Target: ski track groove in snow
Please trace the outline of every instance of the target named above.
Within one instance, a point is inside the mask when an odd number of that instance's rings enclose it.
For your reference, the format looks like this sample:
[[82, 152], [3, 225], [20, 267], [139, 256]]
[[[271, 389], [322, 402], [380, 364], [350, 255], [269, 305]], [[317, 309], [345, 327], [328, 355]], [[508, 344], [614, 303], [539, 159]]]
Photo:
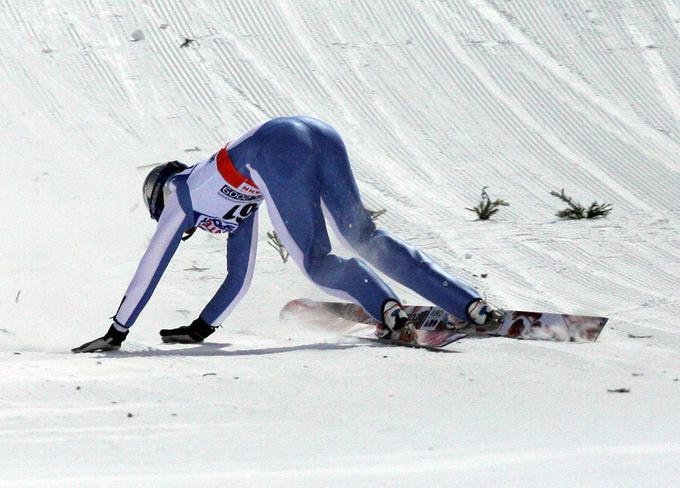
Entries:
[[[429, 190], [432, 181], [441, 181], [447, 179], [452, 164], [459, 164], [454, 160], [448, 157], [429, 140], [425, 141], [420, 139], [422, 134], [427, 134], [429, 126], [433, 124], [440, 126], [450, 125], [450, 132], [459, 132], [456, 121], [449, 117], [438, 119], [442, 122], [437, 124], [438, 114], [432, 113], [429, 119], [423, 116], [423, 112], [413, 109], [413, 94], [407, 99], [408, 94], [396, 90], [392, 91], [386, 90], [386, 95], [390, 98], [389, 103], [381, 104], [381, 113], [385, 121], [396, 120], [410, 121], [409, 126], [413, 129], [408, 133], [401, 133], [398, 126], [391, 124], [387, 129], [397, 137], [397, 144], [401, 141], [416, 141], [421, 143], [420, 147], [415, 144], [409, 144], [409, 153], [393, 156], [403, 160], [416, 174], [420, 173], [425, 176], [423, 196], [431, 197], [433, 193]], [[399, 61], [407, 59], [417, 65], [419, 59], [412, 55], [413, 44], [403, 46], [399, 39], [393, 37], [390, 41], [396, 49], [382, 49], [382, 60], [385, 66], [398, 66]], [[386, 80], [380, 78], [380, 84], [373, 83], [367, 84], [366, 88], [374, 93], [387, 85]], [[456, 141], [451, 141], [448, 147], [455, 147], [456, 152], [462, 152], [466, 151]], [[446, 208], [432, 205], [431, 209], [441, 215], [446, 215]], [[448, 95], [446, 91], [436, 78], [432, 79], [437, 83], [442, 95]], [[410, 72], [399, 72], [399, 76], [410, 77]], [[426, 162], [430, 163], [425, 174], [424, 169]], [[376, 103], [372, 99], [366, 103]], [[427, 72], [421, 68], [422, 73]]]
[[643, 56], [649, 69], [647, 71], [655, 83], [662, 99], [666, 100], [666, 105], [676, 123], [680, 123], [680, 97], [677, 89], [669, 73], [668, 67], [661, 56], [657, 53], [658, 48], [647, 34], [634, 25], [632, 19], [625, 18], [626, 24], [634, 43], [644, 53]]
[[[283, 116], [291, 113], [293, 106], [285, 103], [283, 96], [268, 80], [268, 75], [261, 71], [248, 60], [244, 53], [239, 52], [239, 57], [234, 56], [236, 47], [222, 39], [216, 39], [213, 44], [215, 52], [220, 60], [222, 65], [235, 89], [238, 87], [236, 80], [244, 81], [251, 90], [245, 91], [240, 88], [239, 95], [245, 98], [265, 116]], [[254, 119], [248, 122], [253, 126], [258, 124], [259, 120]]]
[[[453, 60], [455, 59], [448, 50], [446, 40], [437, 35], [437, 31], [432, 29], [432, 23], [422, 15], [415, 11], [410, 15], [406, 16], [409, 20], [411, 34], [415, 34], [415, 37], [421, 41], [423, 47], [428, 51], [431, 63], [435, 64], [440, 63], [448, 66], [448, 60]], [[438, 156], [439, 157], [424, 159], [430, 162], [431, 166], [436, 167], [439, 175], [445, 176], [450, 165], [450, 161]], [[473, 176], [470, 180], [470, 186], [475, 185], [480, 186], [477, 178]], [[448, 93], [452, 91], [446, 89], [443, 83], [440, 83], [443, 92]], [[403, 4], [396, 8], [403, 10]], [[450, 74], [447, 69], [447, 74]]]
[[[523, 140], [522, 134], [528, 134], [538, 133], [536, 124], [533, 120], [533, 117], [522, 109], [522, 99], [514, 100], [510, 93], [520, 93], [521, 97], [521, 91], [514, 91], [510, 92], [502, 89], [497, 83], [490, 78], [487, 69], [479, 80], [486, 83], [492, 92], [501, 96], [503, 101], [499, 97], [499, 102], [489, 107], [489, 113], [492, 119], [498, 121], [503, 129], [507, 130], [518, 140]], [[579, 156], [571, 156], [573, 153], [573, 148], [569, 148], [569, 152], [565, 153], [566, 146], [561, 144], [555, 145], [553, 142], [552, 146], [562, 155], [562, 160], [579, 160]], [[529, 146], [528, 149], [531, 153], [545, 146], [551, 146], [551, 139], [546, 140], [538, 140]], [[478, 94], [474, 93], [470, 96], [476, 100], [493, 100], [486, 94]], [[531, 175], [526, 175], [528, 178], [527, 186], [537, 186], [532, 184], [532, 180]], [[532, 195], [531, 190], [527, 194]], [[473, 82], [471, 86], [476, 86]], [[519, 119], [515, 121], [515, 116]], [[469, 60], [466, 64], [470, 64]]]
[[[563, 89], [557, 89], [547, 90], [546, 88], [545, 94], [550, 93], [554, 95], [556, 93], [563, 93], [565, 87], [559, 87]], [[619, 150], [618, 148], [617, 141], [613, 141], [608, 147], [608, 151]], [[594, 143], [588, 146], [591, 147], [596, 147], [598, 143]], [[547, 112], [551, 114], [555, 113], [555, 110]], [[673, 156], [671, 156], [669, 162], [673, 162]], [[588, 138], [588, 131], [583, 135]], [[627, 138], [631, 138], [631, 134], [627, 134]], [[550, 98], [546, 95], [545, 100], [547, 100]], [[599, 158], [601, 162], [602, 161], [607, 159]], [[644, 162], [644, 158], [641, 157], [640, 160]], [[671, 169], [674, 165], [670, 164], [669, 166]], [[614, 161], [618, 161], [618, 158], [615, 158]], [[567, 117], [565, 120], [566, 121], [570, 120]], [[595, 128], [599, 131], [599, 126]], [[533, 101], [527, 101], [529, 104]], [[662, 162], [665, 159], [660, 158]], [[531, 93], [529, 90], [527, 93]], [[534, 105], [529, 105], [532, 106]], [[584, 112], [587, 113], [589, 112]], [[607, 133], [602, 133], [605, 134]], [[573, 143], [572, 146], [573, 148]]]
[[[669, 18], [669, 22], [676, 38], [675, 41], [680, 41], [680, 7], [671, 0], [665, 0], [664, 5]], [[680, 74], [680, 73], [676, 73], [676, 79]]]
[[[221, 121], [220, 115], [213, 91], [205, 80], [207, 76], [204, 70], [191, 61], [193, 47], [180, 48], [180, 39], [172, 39], [170, 35], [163, 32], [149, 37], [157, 57], [169, 78], [175, 86], [192, 98], [197, 105], [202, 108], [201, 113]], [[177, 3], [172, 3], [167, 8], [164, 2], [158, 1], [154, 7], [160, 16], [172, 19], [177, 19]], [[225, 136], [204, 125], [216, 141], [222, 140]], [[191, 114], [197, 120], [203, 120], [201, 115]]]
[[[553, 110], [547, 112], [555, 119], [548, 121], [543, 121], [545, 127], [555, 127], [554, 133], [560, 138], [574, 130], [573, 124], [569, 131], [561, 124], [570, 123], [570, 118], [565, 116], [566, 112], [562, 110], [557, 111]], [[588, 174], [583, 172], [594, 166], [592, 164], [580, 170], [578, 174], [574, 174], [569, 180], [574, 180], [573, 176], [578, 176], [577, 180], [580, 186], [587, 188], [590, 186], [589, 181], [593, 181], [593, 178], [584, 178]], [[524, 92], [529, 96], [533, 95], [530, 91], [518, 89], [512, 93], [519, 93], [520, 101], [522, 106], [536, 107], [534, 100], [530, 100], [524, 99]], [[554, 87], [548, 91], [562, 94], [571, 91], [571, 85], [564, 86], [559, 79], [553, 80], [563, 86]], [[578, 151], [578, 140], [574, 140], [571, 144], [566, 144], [570, 151], [574, 152]], [[623, 197], [628, 193], [624, 189], [617, 192], [619, 197]], [[574, 163], [582, 159], [582, 157], [577, 156], [574, 158], [570, 158]], [[572, 92], [577, 99], [577, 104], [580, 97], [577, 93]], [[503, 78], [507, 81], [512, 79], [512, 76], [507, 76]], [[504, 64], [500, 63], [498, 71], [503, 69]], [[528, 59], [528, 64], [535, 64], [532, 59]], [[561, 116], [558, 118], [553, 115], [558, 112]], [[564, 164], [567, 170], [572, 165]], [[542, 71], [544, 65], [538, 65]], [[587, 131], [584, 136], [589, 137]], [[640, 206], [640, 199], [636, 204]]]
[[[633, 116], [610, 100], [606, 102], [587, 84], [553, 59], [539, 46], [530, 42], [526, 36], [506, 18], [502, 15], [485, 0], [466, 0], [491, 21], [498, 25], [509, 37], [520, 45], [523, 50], [557, 78], [569, 85], [572, 89], [606, 111], [610, 116], [618, 119], [632, 129], [652, 140], [660, 147], [666, 147], [669, 151], [678, 150], [678, 145], [669, 140]], [[621, 29], [620, 22], [614, 24], [614, 28]]]
[[281, 14], [273, 5], [268, 2], [261, 3], [257, 2], [243, 2], [245, 9], [249, 8], [253, 10], [252, 14], [246, 10], [245, 16], [256, 19], [254, 26], [256, 34], [263, 36], [254, 38], [254, 42], [263, 46], [262, 52], [267, 53], [270, 49], [275, 56], [275, 59], [291, 70], [293, 77], [294, 84], [302, 89], [305, 84], [312, 93], [317, 92], [323, 94], [322, 98], [329, 97], [325, 89], [318, 81], [307, 62], [309, 58], [302, 48], [298, 49], [299, 44], [286, 26], [288, 25]]
[[116, 105], [127, 102], [127, 97], [125, 89], [120, 82], [105, 66], [94, 51], [94, 47], [84, 40], [75, 23], [69, 23], [68, 27], [69, 33], [73, 43], [80, 51], [80, 59], [82, 68], [85, 73], [92, 73], [95, 79], [99, 79], [102, 82], [99, 84], [104, 86], [109, 90]]
[[[644, 79], [645, 75], [644, 64], [640, 63], [635, 67], [618, 62], [607, 63], [604, 67], [609, 69], [604, 73], [609, 75], [623, 90], [623, 96], [627, 98], [639, 117], [644, 120], [657, 130], [670, 129], [675, 125], [661, 104], [657, 93], [651, 88], [653, 84], [651, 79]], [[619, 43], [624, 47], [611, 47], [612, 58], [618, 61], [622, 51], [628, 55], [633, 54], [637, 55], [641, 50], [635, 47], [626, 32], [621, 27]], [[617, 19], [622, 23], [623, 19], [617, 14], [611, 19], [607, 17], [606, 22]], [[679, 137], [672, 130], [670, 136], [677, 144]], [[596, 58], [597, 46], [593, 51], [593, 57]]]
[[[652, 126], [658, 131], [664, 128], [672, 128], [675, 124], [669, 116], [668, 107], [664, 107], [663, 101], [659, 93], [654, 90], [650, 75], [645, 68], [646, 66], [642, 59], [644, 55], [641, 50], [637, 49], [631, 37], [624, 18], [618, 10], [603, 16], [603, 22], [617, 32], [618, 42], [622, 47], [613, 46], [611, 50], [613, 54], [610, 58], [620, 60], [621, 52], [626, 52], [631, 63], [610, 63], [611, 68], [610, 72], [619, 85], [627, 88], [626, 97], [636, 108], [637, 113], [647, 118], [647, 121], [653, 121]], [[678, 141], [678, 134], [671, 134], [677, 149]], [[592, 57], [596, 58], [596, 51], [593, 49]]]
[[[344, 68], [334, 80], [340, 90], [338, 94], [342, 97], [337, 103], [350, 106], [366, 120], [371, 122], [370, 126], [374, 128], [380, 128], [385, 136], [389, 137], [388, 141], [379, 145], [385, 157], [406, 165], [412, 161], [417, 165], [422, 165], [422, 158], [412, 151], [410, 147], [399, 143], [399, 140], [394, 137], [396, 130], [391, 127], [391, 118], [386, 116], [383, 108], [376, 105], [365, 94], [374, 89], [367, 86], [361, 74], [343, 60], [334, 44], [333, 38], [329, 37], [322, 27], [317, 30], [326, 45], [332, 46], [329, 51], [333, 58], [329, 62], [341, 64]], [[394, 191], [398, 188], [389, 183], [395, 180], [396, 175], [390, 174], [386, 175], [376, 169], [363, 174], [369, 177], [379, 192], [391, 197], [403, 195], [404, 191]], [[413, 172], [413, 178], [409, 181], [408, 192], [414, 192], [421, 191], [423, 195], [428, 195], [429, 182], [428, 175], [421, 172]], [[352, 149], [353, 148], [349, 147], [351, 157]]]
[[[639, 105], [642, 112], [654, 128], [673, 127], [672, 119], [668, 124], [669, 112], [664, 106], [662, 94], [654, 88], [656, 84], [652, 73], [648, 72], [647, 65], [644, 60], [644, 52], [648, 46], [640, 46], [635, 42], [634, 27], [631, 32], [632, 26], [628, 25], [628, 17], [621, 12], [612, 12], [610, 19], [614, 22], [613, 26], [618, 33], [622, 42], [628, 50], [640, 55], [634, 57], [637, 66], [627, 67], [628, 71], [625, 76], [634, 83], [633, 89], [628, 93], [634, 102], [640, 97], [644, 102]], [[644, 20], [644, 15], [639, 17]], [[644, 93], [644, 97], [639, 96]]]
[[[398, 16], [411, 38], [417, 40], [413, 45], [422, 48], [427, 56], [420, 56], [443, 70], [446, 75], [454, 81], [455, 86], [464, 86], [473, 91], [478, 84], [476, 79], [468, 83], [465, 77], [461, 78], [460, 70], [455, 71], [448, 69], [449, 64], [448, 60], [456, 60], [450, 53], [444, 51], [442, 40], [437, 38], [423, 25], [424, 19], [416, 12]], [[418, 160], [418, 165], [422, 165], [423, 161], [427, 161], [432, 166], [437, 168], [439, 174], [445, 174], [452, 161], [438, 157], [430, 160], [427, 156]], [[473, 188], [476, 195], [482, 185], [479, 183], [479, 179], [472, 176], [468, 179], [464, 178], [464, 174], [458, 174], [456, 184], [466, 188]], [[405, 5], [401, 2], [392, 6], [394, 13], [405, 10]], [[455, 90], [453, 86], [447, 90], [443, 81], [438, 83], [443, 93], [447, 94]], [[471, 95], [470, 99], [481, 100], [485, 97], [478, 97], [476, 93]], [[423, 66], [421, 69], [426, 76], [428, 73], [428, 69]], [[413, 58], [414, 62], [419, 65], [418, 58]], [[493, 108], [488, 111], [495, 115]], [[435, 203], [435, 209], [440, 208]]]
[[190, 17], [182, 0], [174, 0], [170, 2], [165, 0], [154, 0], [149, 3], [158, 13], [165, 20], [173, 27], [173, 30], [188, 38], [194, 39], [194, 35], [192, 29], [192, 24], [188, 17]]
[[[641, 174], [640, 170], [644, 163], [647, 173], [655, 169], [651, 161], [627, 146], [626, 142], [613, 138], [610, 132], [603, 130], [599, 124], [591, 124], [589, 120], [581, 116], [579, 112], [575, 112], [571, 117], [555, 117], [555, 110], [536, 111], [546, 117], [551, 124], [561, 126], [558, 130], [564, 139], [569, 141], [571, 148], [581, 145], [581, 150], [589, 160], [600, 162], [606, 177], [598, 180], [580, 168], [571, 175], [567, 174], [567, 178], [578, 183], [579, 188], [595, 193], [602, 181], [618, 181], [620, 190], [615, 193], [615, 200], [620, 201], [628, 194], [638, 195], [639, 200], [628, 205], [625, 210], [642, 207], [637, 203], [644, 200], [644, 195], [660, 190], [654, 202], [658, 207], [667, 208], [673, 198], [668, 192], [668, 188], [659, 188], [659, 183], [654, 187], [649, 187], [648, 178], [635, 179], [633, 185], [625, 185], [632, 180], [631, 175]], [[536, 107], [540, 107], [550, 99], [550, 93], [527, 80], [526, 84], [534, 87], [531, 97], [526, 101]], [[667, 181], [663, 176], [664, 172], [661, 168], [655, 171], [658, 182], [662, 185]], [[616, 161], [616, 168], [610, 168], [607, 161]], [[592, 182], [596, 185], [588, 184]]]

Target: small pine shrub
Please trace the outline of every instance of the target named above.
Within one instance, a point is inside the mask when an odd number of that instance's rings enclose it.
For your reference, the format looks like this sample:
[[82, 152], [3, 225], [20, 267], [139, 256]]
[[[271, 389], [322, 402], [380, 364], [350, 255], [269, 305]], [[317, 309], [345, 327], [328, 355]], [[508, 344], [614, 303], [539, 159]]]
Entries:
[[289, 254], [285, 247], [278, 236], [275, 231], [267, 232], [268, 239], [268, 244], [278, 251], [278, 253], [282, 259], [285, 264], [289, 258]]
[[511, 205], [506, 201], [501, 199], [491, 200], [486, 190], [487, 190], [488, 186], [483, 186], [481, 194], [481, 200], [479, 204], [472, 208], [467, 208], [465, 209], [476, 213], [478, 217], [478, 220], [487, 220], [499, 211], [500, 207]]
[[374, 210], [366, 209], [369, 214], [370, 218], [374, 221], [387, 212], [387, 210], [386, 209]]
[[551, 191], [551, 195], [555, 196], [568, 204], [568, 207], [557, 212], [556, 214], [559, 218], [572, 220], [585, 218], [587, 219], [591, 219], [608, 216], [612, 209], [612, 205], [595, 201], [587, 208], [576, 202], [574, 202], [572, 198], [565, 194], [564, 188], [561, 192]]

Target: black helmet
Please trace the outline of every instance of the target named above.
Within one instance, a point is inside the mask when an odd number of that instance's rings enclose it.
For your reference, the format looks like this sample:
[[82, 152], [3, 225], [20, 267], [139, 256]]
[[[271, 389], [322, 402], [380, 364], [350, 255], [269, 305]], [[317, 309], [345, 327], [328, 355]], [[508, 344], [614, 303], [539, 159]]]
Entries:
[[164, 206], [164, 197], [163, 190], [170, 177], [189, 167], [178, 161], [171, 161], [166, 163], [158, 165], [151, 170], [145, 179], [143, 185], [143, 198], [152, 219], [158, 221], [163, 210]]

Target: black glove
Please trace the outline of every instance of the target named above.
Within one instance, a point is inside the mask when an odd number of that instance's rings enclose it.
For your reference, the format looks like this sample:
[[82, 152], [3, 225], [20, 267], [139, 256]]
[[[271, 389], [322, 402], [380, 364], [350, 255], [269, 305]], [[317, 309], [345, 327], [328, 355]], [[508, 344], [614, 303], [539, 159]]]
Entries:
[[120, 349], [122, 343], [125, 339], [129, 332], [130, 331], [121, 332], [112, 324], [107, 332], [104, 336], [84, 344], [71, 350], [74, 353], [83, 353], [107, 351], [112, 351]]
[[199, 317], [188, 326], [184, 326], [173, 329], [164, 329], [159, 331], [163, 342], [166, 343], [201, 344], [206, 338], [214, 332], [216, 328], [206, 323], [203, 319]]

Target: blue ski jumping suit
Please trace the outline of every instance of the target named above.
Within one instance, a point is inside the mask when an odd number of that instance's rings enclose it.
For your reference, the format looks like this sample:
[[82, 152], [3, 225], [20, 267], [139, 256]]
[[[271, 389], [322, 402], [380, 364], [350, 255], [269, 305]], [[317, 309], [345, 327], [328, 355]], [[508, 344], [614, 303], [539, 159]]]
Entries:
[[[377, 228], [362, 204], [343, 141], [332, 127], [312, 117], [295, 116], [272, 119], [250, 130], [208, 159], [174, 176], [167, 185], [164, 208], [159, 219], [157, 229], [114, 318], [118, 328], [130, 328], [152, 294], [162, 274], [180, 242], [184, 232], [193, 227], [215, 233], [228, 233], [226, 278], [199, 316], [213, 327], [220, 325], [247, 291], [251, 281], [256, 255], [257, 237], [257, 209], [265, 201], [275, 231], [298, 266], [314, 283], [332, 295], [357, 303], [376, 319], [382, 321], [382, 307], [386, 300], [399, 300], [396, 294], [367, 263], [454, 315], [465, 319], [468, 304], [480, 298], [477, 291], [449, 274], [421, 251]], [[348, 259], [332, 254], [326, 223], [331, 225], [339, 238], [360, 257]]]

